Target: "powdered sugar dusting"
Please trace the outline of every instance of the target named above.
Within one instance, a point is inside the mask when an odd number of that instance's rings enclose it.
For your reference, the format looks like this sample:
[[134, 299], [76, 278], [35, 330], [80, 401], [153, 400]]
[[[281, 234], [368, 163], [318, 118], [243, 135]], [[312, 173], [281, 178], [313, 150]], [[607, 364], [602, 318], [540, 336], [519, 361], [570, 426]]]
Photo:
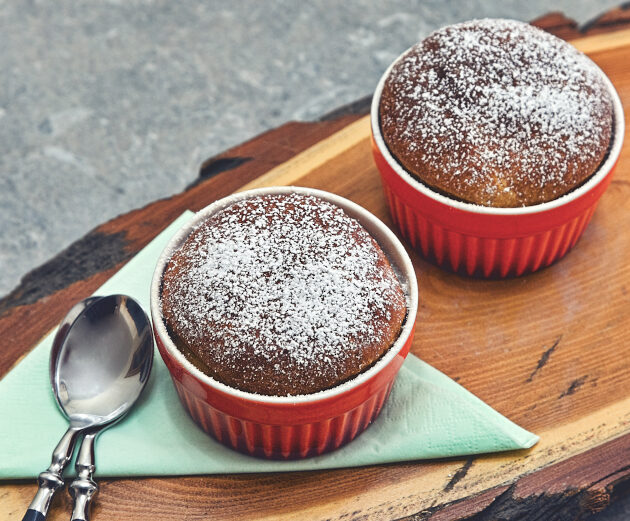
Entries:
[[396, 64], [386, 82], [381, 102], [381, 126], [388, 146], [405, 167], [429, 184], [465, 200], [489, 206], [522, 206], [556, 198], [580, 183], [597, 168], [605, 154], [612, 132], [612, 102], [598, 70], [588, 58], [567, 43], [527, 24], [509, 20], [476, 20], [440, 29], [413, 48]]
[[349, 360], [358, 357], [348, 346], [386, 342], [391, 333], [381, 325], [392, 318], [392, 307], [405, 308], [405, 298], [395, 274], [370, 236], [357, 221], [348, 217], [340, 208], [312, 196], [291, 194], [262, 196], [237, 202], [213, 216], [193, 231], [184, 244], [172, 257], [164, 275], [163, 308], [172, 314], [182, 335], [203, 352], [197, 353], [204, 361], [238, 369], [247, 373], [245, 379], [253, 381], [273, 373], [275, 380], [285, 379], [287, 375], [303, 384], [321, 385], [322, 380], [334, 380], [343, 375]]

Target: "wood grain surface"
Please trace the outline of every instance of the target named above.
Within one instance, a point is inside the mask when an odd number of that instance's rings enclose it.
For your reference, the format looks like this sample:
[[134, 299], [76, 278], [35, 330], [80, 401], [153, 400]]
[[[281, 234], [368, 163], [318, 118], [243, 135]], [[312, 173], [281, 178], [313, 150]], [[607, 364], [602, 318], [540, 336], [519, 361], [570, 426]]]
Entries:
[[[174, 519], [389, 520], [579, 519], [601, 510], [630, 489], [630, 263], [630, 231], [627, 226], [630, 204], [630, 143], [626, 143], [616, 174], [583, 238], [569, 255], [554, 266], [529, 276], [505, 281], [488, 281], [466, 278], [440, 270], [411, 252], [419, 280], [420, 302], [413, 353], [449, 375], [507, 417], [542, 436], [539, 444], [531, 450], [461, 459], [418, 462], [343, 470], [300, 473], [101, 480], [93, 514], [98, 520]], [[369, 126], [364, 114], [368, 103], [361, 101], [316, 123], [290, 123], [205, 162], [199, 180], [183, 193], [122, 216], [99, 227], [46, 264], [28, 275], [16, 290], [0, 302], [0, 375], [6, 374], [68, 310], [74, 302], [90, 294], [185, 209], [196, 210], [240, 188], [276, 184], [293, 184], [331, 190], [364, 206], [391, 225], [369, 148]], [[588, 53], [612, 79], [625, 105], [630, 106], [630, 31], [618, 30], [628, 11], [621, 8], [600, 17], [604, 25], [590, 24], [583, 35], [574, 23], [557, 14], [537, 20], [536, 24], [573, 40], [577, 47]], [[0, 518], [20, 519], [35, 490], [34, 483], [6, 483], [0, 486]], [[60, 493], [53, 504], [50, 520], [67, 519], [70, 509], [68, 494]]]

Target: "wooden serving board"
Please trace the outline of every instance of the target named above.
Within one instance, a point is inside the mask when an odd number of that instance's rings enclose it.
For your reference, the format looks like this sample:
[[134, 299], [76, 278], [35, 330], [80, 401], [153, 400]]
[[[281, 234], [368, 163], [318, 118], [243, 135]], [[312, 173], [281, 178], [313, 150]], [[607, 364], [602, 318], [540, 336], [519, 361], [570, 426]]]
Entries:
[[[440, 270], [410, 251], [419, 279], [420, 303], [413, 352], [466, 387], [504, 415], [541, 436], [541, 442], [530, 450], [461, 459], [428, 461], [345, 470], [273, 474], [101, 480], [92, 516], [97, 520], [264, 519], [297, 520], [332, 520], [575, 519], [603, 509], [630, 488], [630, 151], [630, 139], [623, 150], [615, 176], [583, 238], [568, 256], [552, 267], [529, 276], [503, 281], [474, 280]], [[185, 209], [197, 210], [235, 190], [281, 184], [308, 186], [332, 191], [365, 206], [391, 226], [371, 152], [365, 101], [318, 123], [288, 123], [205, 163], [199, 181], [185, 192], [114, 219], [96, 229], [25, 278], [16, 290], [0, 302], [0, 375], [6, 374], [62, 317], [74, 302], [90, 294]], [[611, 78], [627, 108], [630, 103], [630, 29], [578, 38], [573, 44], [590, 55]], [[35, 491], [34, 483], [0, 484], [0, 518], [20, 520]], [[539, 24], [565, 35], [576, 36], [577, 26], [558, 14], [539, 20]], [[67, 493], [57, 495], [49, 519], [67, 519], [71, 508]], [[625, 10], [617, 10], [616, 21], [626, 16]], [[601, 32], [602, 26], [594, 25], [590, 31]]]

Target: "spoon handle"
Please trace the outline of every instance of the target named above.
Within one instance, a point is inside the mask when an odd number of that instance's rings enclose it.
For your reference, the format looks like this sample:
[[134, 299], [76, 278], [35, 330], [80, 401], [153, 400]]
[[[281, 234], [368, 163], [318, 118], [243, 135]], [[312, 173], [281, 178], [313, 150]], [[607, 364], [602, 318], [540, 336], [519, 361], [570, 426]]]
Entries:
[[99, 431], [94, 431], [85, 435], [80, 447], [75, 466], [77, 477], [69, 486], [70, 495], [74, 498], [74, 503], [71, 521], [89, 521], [89, 513], [91, 501], [93, 497], [98, 491], [98, 486], [92, 478], [93, 473], [95, 469], [94, 446], [95, 439]]
[[43, 521], [46, 517], [53, 497], [56, 491], [65, 484], [62, 477], [65, 466], [72, 457], [77, 438], [81, 430], [75, 427], [70, 427], [63, 436], [54, 450], [51, 463], [47, 470], [41, 473], [38, 478], [39, 488], [29, 507], [22, 521]]

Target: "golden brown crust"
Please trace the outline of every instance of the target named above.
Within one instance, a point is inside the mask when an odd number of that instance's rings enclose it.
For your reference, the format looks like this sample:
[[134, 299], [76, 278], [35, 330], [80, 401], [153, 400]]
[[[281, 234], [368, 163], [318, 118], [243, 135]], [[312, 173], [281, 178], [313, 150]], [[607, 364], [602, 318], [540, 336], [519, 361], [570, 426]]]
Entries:
[[174, 253], [164, 273], [162, 292], [162, 314], [173, 338], [187, 357], [208, 375], [232, 387], [253, 393], [278, 396], [308, 394], [332, 387], [357, 375], [378, 360], [397, 338], [406, 314], [406, 299], [394, 271], [382, 250], [360, 225], [338, 208], [317, 198], [292, 194], [287, 196], [264, 196], [235, 204], [216, 214], [193, 231], [180, 249]]
[[528, 206], [555, 199], [577, 187], [595, 172], [607, 154], [612, 132], [612, 102], [598, 70], [590, 60], [564, 41], [524, 23], [505, 20], [479, 20], [442, 28], [410, 50], [393, 68], [384, 85], [379, 108], [382, 133], [388, 148], [406, 170], [434, 189], [457, 199], [485, 206], [504, 207]]

